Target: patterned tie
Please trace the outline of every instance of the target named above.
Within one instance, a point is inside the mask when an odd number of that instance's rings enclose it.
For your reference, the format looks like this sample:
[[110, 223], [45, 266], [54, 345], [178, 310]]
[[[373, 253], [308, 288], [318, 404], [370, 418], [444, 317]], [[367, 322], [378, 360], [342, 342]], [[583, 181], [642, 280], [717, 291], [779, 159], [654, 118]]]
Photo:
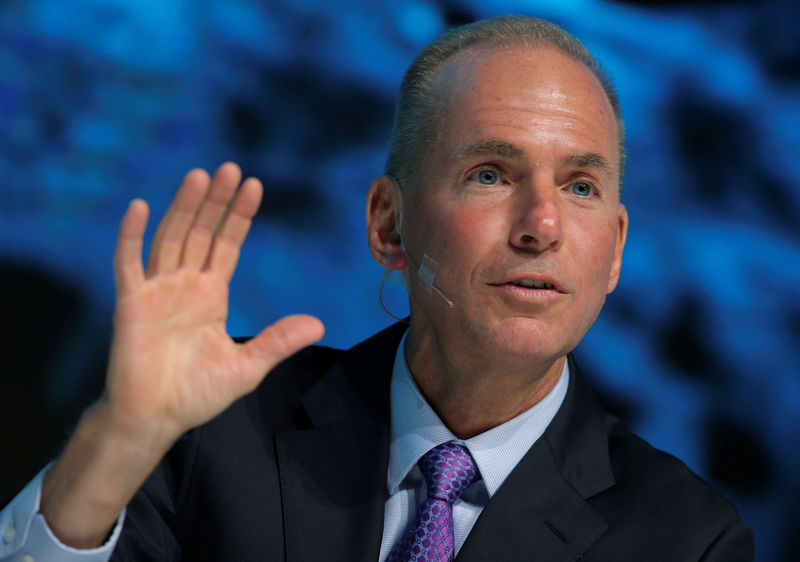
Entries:
[[421, 458], [419, 465], [427, 484], [428, 498], [419, 507], [414, 525], [404, 537], [395, 545], [387, 558], [387, 562], [448, 562], [454, 559], [455, 547], [452, 506], [462, 493], [478, 477], [478, 471], [473, 458], [464, 447], [452, 441], [440, 445], [432, 449]]

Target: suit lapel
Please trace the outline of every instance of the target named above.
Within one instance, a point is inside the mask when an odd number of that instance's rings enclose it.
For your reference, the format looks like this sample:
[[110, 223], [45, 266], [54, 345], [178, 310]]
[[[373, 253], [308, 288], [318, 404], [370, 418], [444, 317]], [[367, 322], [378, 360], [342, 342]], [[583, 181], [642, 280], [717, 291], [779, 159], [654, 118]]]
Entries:
[[302, 398], [303, 407], [312, 423], [312, 429], [280, 432], [275, 436], [282, 495], [287, 561], [323, 560], [336, 561], [377, 560], [382, 536], [389, 443], [389, 383], [394, 356], [405, 325], [390, 328], [343, 354], [325, 375]]
[[536, 443], [484, 509], [456, 559], [460, 562], [491, 560], [495, 561], [530, 560], [549, 562], [575, 560], [606, 531], [607, 525], [570, 486], [562, 477], [546, 443], [541, 440]]
[[608, 528], [607, 524], [588, 504], [585, 500], [615, 484], [608, 454], [608, 442], [604, 414], [583, 381], [576, 364], [570, 356], [570, 385], [563, 404], [543, 436], [528, 451], [484, 509], [459, 553], [457, 560], [468, 562], [484, 560], [502, 561], [506, 560], [565, 561], [577, 560]]

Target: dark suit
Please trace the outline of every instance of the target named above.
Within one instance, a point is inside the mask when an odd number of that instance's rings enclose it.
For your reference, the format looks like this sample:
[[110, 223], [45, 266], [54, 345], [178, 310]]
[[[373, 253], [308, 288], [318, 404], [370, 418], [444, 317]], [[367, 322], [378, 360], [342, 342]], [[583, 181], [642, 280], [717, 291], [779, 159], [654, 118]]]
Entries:
[[[255, 392], [238, 401], [216, 419], [183, 437], [133, 500], [113, 560], [256, 560], [377, 561], [382, 533], [389, 445], [389, 384], [394, 356], [404, 325], [395, 325], [346, 352], [319, 347], [306, 349], [276, 368]], [[569, 388], [562, 407], [542, 437], [530, 449], [481, 514], [458, 555], [458, 561], [494, 561], [515, 560], [558, 561], [743, 561], [753, 560], [752, 534], [733, 507], [674, 457], [654, 449], [601, 410], [572, 362]]]

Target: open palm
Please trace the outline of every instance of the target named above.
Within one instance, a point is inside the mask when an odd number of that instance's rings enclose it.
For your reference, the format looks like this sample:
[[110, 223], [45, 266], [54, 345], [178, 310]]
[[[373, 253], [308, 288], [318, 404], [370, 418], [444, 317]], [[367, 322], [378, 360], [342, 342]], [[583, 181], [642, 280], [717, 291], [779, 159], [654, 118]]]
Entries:
[[262, 187], [258, 180], [250, 177], [237, 189], [242, 175], [235, 163], [225, 163], [211, 179], [203, 169], [190, 171], [155, 234], [146, 270], [142, 263], [142, 240], [148, 216], [147, 203], [135, 199], [122, 219], [114, 266], [117, 285], [117, 305], [105, 397], [119, 422], [173, 437], [216, 416], [234, 400], [253, 389], [274, 365], [322, 336], [323, 326], [315, 317], [300, 315], [284, 317], [244, 344], [235, 343], [226, 333], [229, 283], [238, 261], [239, 253], [261, 199]]

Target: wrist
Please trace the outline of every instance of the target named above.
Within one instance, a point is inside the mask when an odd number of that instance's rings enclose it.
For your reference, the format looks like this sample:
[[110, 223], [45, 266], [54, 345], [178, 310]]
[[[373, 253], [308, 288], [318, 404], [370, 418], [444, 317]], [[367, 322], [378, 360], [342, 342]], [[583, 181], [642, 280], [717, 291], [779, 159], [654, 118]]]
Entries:
[[147, 457], [156, 452], [160, 452], [159, 459], [185, 431], [174, 422], [170, 420], [158, 418], [154, 415], [144, 416], [134, 416], [130, 415], [117, 406], [105, 394], [82, 415], [81, 425], [86, 423], [88, 431], [105, 442], [107, 446], [124, 449], [121, 454], [142, 454]]
[[73, 435], [63, 453], [43, 481], [40, 510], [54, 534], [65, 544], [78, 548], [93, 548], [103, 543], [122, 510], [141, 486], [175, 440], [169, 438], [170, 432], [154, 431], [148, 427], [136, 428], [115, 416], [106, 401], [100, 400], [84, 413]]

